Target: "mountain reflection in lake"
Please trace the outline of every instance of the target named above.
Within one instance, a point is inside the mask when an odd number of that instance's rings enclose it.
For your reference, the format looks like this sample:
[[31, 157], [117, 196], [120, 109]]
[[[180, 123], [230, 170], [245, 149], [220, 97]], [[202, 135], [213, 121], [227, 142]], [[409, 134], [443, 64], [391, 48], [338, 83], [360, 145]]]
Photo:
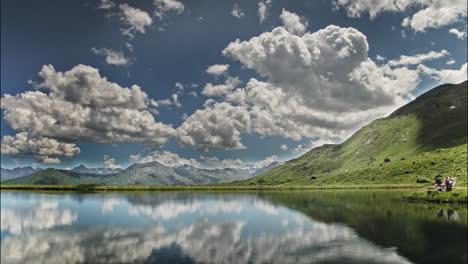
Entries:
[[[395, 198], [393, 192], [286, 192], [242, 193], [235, 194], [215, 193], [148, 193], [64, 194], [1, 192], [1, 263], [236, 263], [436, 263], [443, 259], [445, 263], [466, 263], [466, 209], [455, 208], [433, 207], [427, 205], [405, 204], [389, 197]], [[449, 209], [453, 217], [455, 212], [457, 217], [448, 218]]]

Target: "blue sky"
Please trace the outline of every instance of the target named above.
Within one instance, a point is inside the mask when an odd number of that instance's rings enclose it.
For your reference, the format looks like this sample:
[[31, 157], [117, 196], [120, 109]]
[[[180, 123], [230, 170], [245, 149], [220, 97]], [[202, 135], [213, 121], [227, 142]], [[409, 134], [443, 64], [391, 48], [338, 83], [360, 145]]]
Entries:
[[441, 83], [462, 81], [466, 79], [467, 42], [466, 37], [467, 2], [457, 0], [449, 4], [441, 0], [359, 1], [250, 1], [187, 1], [165, 0], [141, 1], [46, 1], [6, 0], [1, 3], [1, 23], [2, 167], [33, 166], [67, 168], [83, 164], [90, 166], [126, 167], [134, 162], [158, 161], [171, 166], [186, 164], [204, 167], [232, 167], [259, 162], [290, 159], [322, 143], [340, 143], [360, 127], [376, 118], [384, 116], [423, 92]]

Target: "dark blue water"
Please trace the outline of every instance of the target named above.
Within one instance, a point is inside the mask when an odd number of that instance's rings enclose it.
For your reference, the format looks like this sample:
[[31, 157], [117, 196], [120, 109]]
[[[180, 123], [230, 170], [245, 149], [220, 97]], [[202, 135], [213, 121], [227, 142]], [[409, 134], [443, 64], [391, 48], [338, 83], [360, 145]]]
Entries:
[[[47, 193], [1, 192], [1, 263], [224, 263], [439, 263], [466, 263], [466, 208], [458, 206], [406, 204], [399, 200], [399, 196], [389, 192], [369, 191], [355, 192], [317, 192], [216, 193], [185, 193], [181, 192], [84, 194], [66, 193]], [[425, 252], [437, 249], [441, 252]]]

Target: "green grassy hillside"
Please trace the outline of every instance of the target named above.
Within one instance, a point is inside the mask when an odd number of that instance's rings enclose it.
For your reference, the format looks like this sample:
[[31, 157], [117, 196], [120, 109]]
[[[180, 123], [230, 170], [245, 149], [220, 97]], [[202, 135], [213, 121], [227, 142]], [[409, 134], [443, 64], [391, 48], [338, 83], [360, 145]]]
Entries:
[[80, 174], [65, 170], [61, 170], [49, 168], [31, 174], [23, 177], [7, 181], [2, 184], [33, 184], [52, 185], [63, 184], [78, 185], [83, 183], [90, 184], [98, 184], [105, 183], [111, 177], [104, 175], [105, 176], [90, 174]]
[[326, 145], [313, 149], [300, 157], [289, 161], [283, 165], [252, 179], [231, 183], [235, 185], [287, 185], [360, 184], [415, 183], [418, 177], [420, 182], [425, 179], [432, 179], [438, 172], [444, 176], [454, 176], [459, 178], [458, 184], [467, 185], [467, 81], [456, 85], [448, 84], [437, 87], [420, 96], [415, 100], [399, 109], [386, 118], [379, 119], [362, 128], [342, 144], [336, 145]]

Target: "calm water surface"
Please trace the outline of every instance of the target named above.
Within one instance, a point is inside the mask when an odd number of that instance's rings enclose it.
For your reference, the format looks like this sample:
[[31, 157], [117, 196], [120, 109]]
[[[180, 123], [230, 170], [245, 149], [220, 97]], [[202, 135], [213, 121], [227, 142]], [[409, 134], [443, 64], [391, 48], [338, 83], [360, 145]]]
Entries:
[[467, 263], [467, 206], [431, 204], [416, 204], [404, 203], [399, 198], [403, 191], [354, 191], [299, 191], [231, 193], [203, 192], [111, 193], [102, 194], [1, 192], [1, 263], [229, 263], [463, 263]]

